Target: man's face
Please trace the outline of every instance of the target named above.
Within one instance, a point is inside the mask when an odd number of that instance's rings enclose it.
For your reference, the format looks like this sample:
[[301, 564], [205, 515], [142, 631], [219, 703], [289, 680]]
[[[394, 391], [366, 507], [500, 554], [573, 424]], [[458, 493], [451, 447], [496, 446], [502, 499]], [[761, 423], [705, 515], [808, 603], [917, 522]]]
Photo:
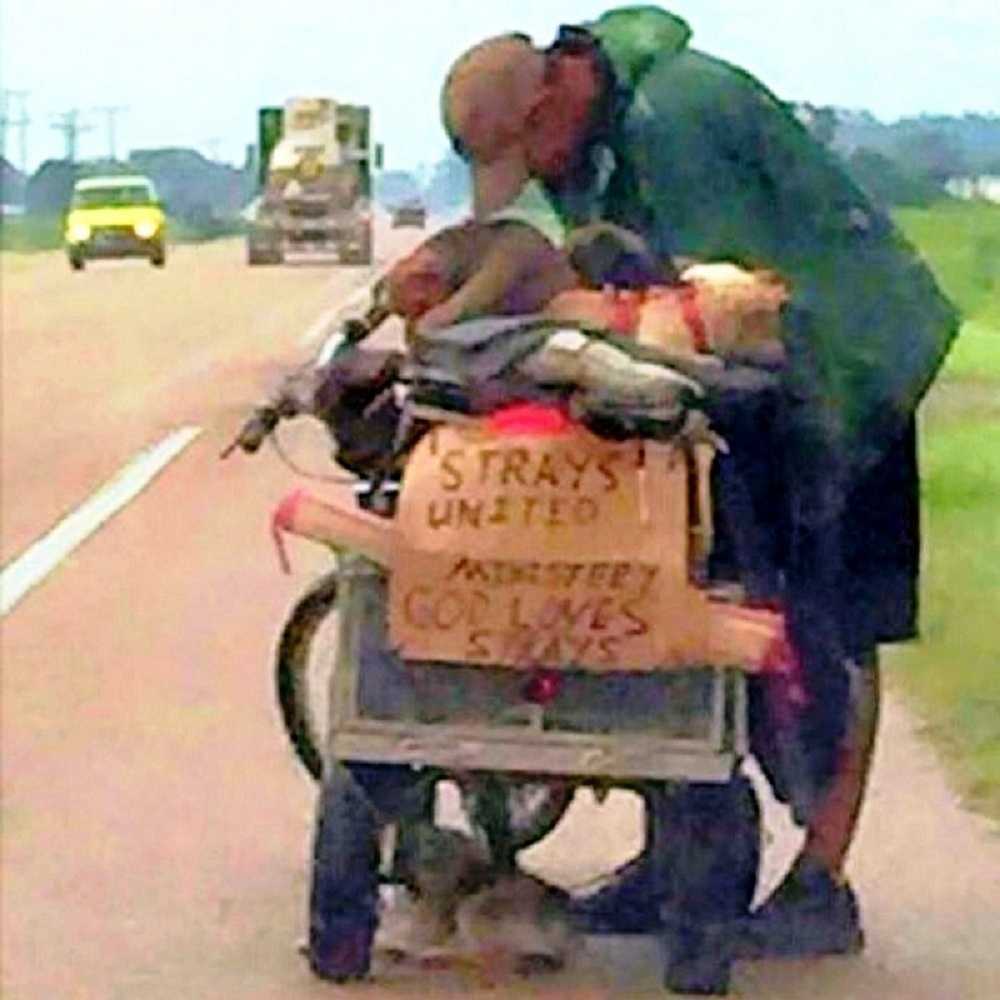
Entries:
[[529, 113], [527, 125], [527, 156], [532, 174], [548, 181], [557, 182], [568, 172], [582, 152], [593, 107], [599, 95], [598, 78], [590, 56], [583, 54], [557, 54], [550, 62], [537, 99]]

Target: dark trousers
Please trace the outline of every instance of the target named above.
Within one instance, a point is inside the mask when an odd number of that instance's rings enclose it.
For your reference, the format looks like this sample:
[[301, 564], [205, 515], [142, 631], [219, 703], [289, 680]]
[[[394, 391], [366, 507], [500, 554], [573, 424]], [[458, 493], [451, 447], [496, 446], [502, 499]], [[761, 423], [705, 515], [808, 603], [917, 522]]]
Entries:
[[709, 569], [715, 578], [740, 580], [754, 600], [780, 600], [788, 613], [791, 633], [801, 660], [808, 702], [797, 710], [791, 732], [776, 683], [762, 678], [751, 681], [749, 702], [752, 749], [780, 799], [790, 803], [798, 816], [805, 816], [833, 774], [847, 716], [850, 690], [849, 664], [874, 665], [878, 644], [908, 640], [916, 636], [918, 575], [920, 550], [918, 476], [915, 420], [911, 420], [873, 468], [850, 484], [828, 518], [809, 516], [787, 485], [789, 462], [765, 422], [729, 429], [730, 455], [718, 458], [713, 475], [717, 536]]

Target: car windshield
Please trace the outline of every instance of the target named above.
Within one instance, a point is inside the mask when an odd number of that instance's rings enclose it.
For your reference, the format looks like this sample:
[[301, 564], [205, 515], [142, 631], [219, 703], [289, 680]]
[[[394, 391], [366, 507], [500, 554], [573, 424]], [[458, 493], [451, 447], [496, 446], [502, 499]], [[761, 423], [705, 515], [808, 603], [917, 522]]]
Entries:
[[75, 191], [73, 197], [73, 207], [79, 207], [148, 205], [154, 202], [152, 192], [147, 185], [127, 185], [89, 188]]

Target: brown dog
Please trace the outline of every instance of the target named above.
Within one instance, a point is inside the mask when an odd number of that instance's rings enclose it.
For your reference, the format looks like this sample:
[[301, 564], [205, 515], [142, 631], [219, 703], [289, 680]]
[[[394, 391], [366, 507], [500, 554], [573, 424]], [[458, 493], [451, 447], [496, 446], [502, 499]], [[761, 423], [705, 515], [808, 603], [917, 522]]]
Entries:
[[481, 223], [470, 221], [440, 230], [399, 263], [388, 274], [386, 287], [388, 308], [413, 323], [431, 315], [440, 326], [488, 315], [519, 315], [536, 313], [561, 290], [578, 286], [578, 280], [565, 253], [555, 248], [543, 235], [524, 223], [514, 222]]
[[658, 263], [640, 236], [610, 223], [595, 223], [572, 231], [563, 250], [556, 249], [545, 237], [525, 223], [507, 221], [488, 223], [469, 221], [439, 231], [396, 265], [388, 275], [386, 288], [388, 308], [409, 320], [417, 320], [433, 309], [454, 304], [452, 311], [458, 319], [490, 315], [520, 315], [540, 312], [562, 291], [579, 288], [598, 289], [608, 286], [638, 288], [668, 282], [676, 277], [671, 265]]
[[387, 279], [388, 308], [413, 322], [429, 317], [435, 327], [487, 315], [519, 315], [541, 313], [551, 319], [614, 331], [677, 355], [703, 354], [755, 363], [781, 362], [780, 312], [788, 296], [787, 286], [774, 272], [744, 269], [725, 262], [694, 264], [678, 275], [672, 262], [659, 262], [638, 235], [609, 223], [595, 223], [573, 231], [561, 252], [527, 224], [512, 222], [484, 224], [472, 221], [440, 231], [397, 265]]

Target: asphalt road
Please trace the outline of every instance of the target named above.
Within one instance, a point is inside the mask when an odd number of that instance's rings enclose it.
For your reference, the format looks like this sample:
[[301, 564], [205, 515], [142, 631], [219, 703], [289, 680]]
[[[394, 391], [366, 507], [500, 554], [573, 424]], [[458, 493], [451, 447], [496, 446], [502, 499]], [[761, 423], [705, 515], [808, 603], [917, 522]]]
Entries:
[[[316, 350], [317, 320], [367, 279], [365, 269], [310, 266], [248, 269], [237, 241], [175, 249], [164, 272], [139, 262], [105, 263], [73, 275], [60, 255], [2, 256], [2, 548], [5, 567], [142, 451], [182, 427], [201, 432], [156, 478], [24, 596], [2, 620], [2, 995], [9, 1000], [171, 1000], [470, 995], [477, 992], [457, 974], [380, 970], [375, 984], [339, 989], [313, 981], [294, 947], [304, 929], [313, 790], [284, 744], [271, 692], [271, 652], [283, 615], [325, 561], [312, 545], [292, 542], [293, 574], [280, 573], [267, 528], [270, 509], [298, 480], [271, 452], [221, 463], [216, 457], [249, 407], [284, 371]], [[915, 737], [913, 719], [889, 700], [871, 794], [849, 873], [860, 891], [870, 947], [862, 957], [814, 962], [740, 964], [734, 978], [734, 994], [752, 998], [984, 1000], [1000, 996], [1000, 839], [984, 822], [960, 810], [932, 753]], [[581, 880], [626, 858], [639, 841], [635, 801], [617, 794], [600, 809], [585, 795], [550, 840], [534, 850], [530, 863], [564, 884]], [[508, 984], [485, 995], [593, 998], [661, 995], [657, 942], [644, 939], [590, 939], [567, 973], [544, 983]], [[765, 879], [773, 883], [795, 847], [795, 833], [772, 811]], [[382, 231], [378, 253], [390, 258], [420, 234]], [[321, 439], [299, 432], [295, 452], [322, 468]]]

